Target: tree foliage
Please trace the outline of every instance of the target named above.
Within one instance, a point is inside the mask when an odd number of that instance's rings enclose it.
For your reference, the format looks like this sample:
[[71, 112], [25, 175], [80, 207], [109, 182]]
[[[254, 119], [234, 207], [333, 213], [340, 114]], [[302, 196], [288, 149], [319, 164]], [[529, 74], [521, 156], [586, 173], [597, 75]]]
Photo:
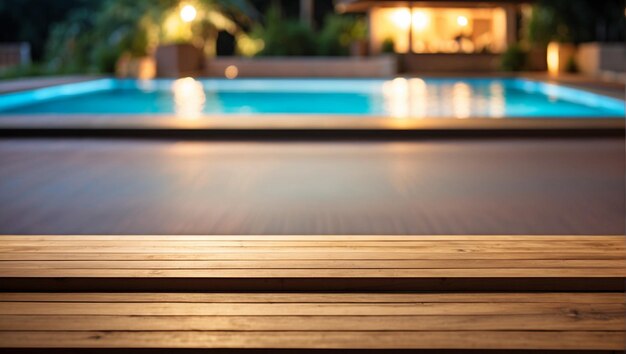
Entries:
[[46, 48], [46, 57], [51, 71], [62, 72], [112, 72], [117, 60], [122, 54], [137, 57], [147, 55], [160, 43], [191, 43], [204, 48], [214, 47], [219, 31], [227, 31], [238, 36], [242, 35], [241, 24], [250, 22], [250, 18], [245, 11], [251, 11], [245, 0], [195, 0], [194, 4], [202, 12], [202, 16], [192, 23], [183, 23], [178, 16], [178, 9], [181, 4], [179, 0], [102, 0], [101, 6], [94, 11], [84, 8], [80, 8], [72, 12], [67, 20], [54, 26]]
[[284, 19], [278, 7], [270, 7], [265, 17], [265, 27], [259, 24], [254, 28], [253, 35], [263, 42], [264, 46], [259, 55], [268, 56], [291, 56], [316, 55], [333, 56], [348, 55], [351, 43], [355, 41], [365, 39], [367, 35], [367, 27], [363, 19], [347, 15], [330, 15], [326, 16], [323, 26], [317, 31], [295, 19]]
[[337, 56], [338, 55], [349, 55], [350, 46], [354, 41], [365, 40], [367, 37], [367, 25], [364, 19], [357, 18], [347, 15], [339, 15], [333, 14], [326, 17], [324, 24], [319, 34], [318, 41], [318, 50], [321, 55]]
[[528, 26], [528, 36], [531, 42], [535, 43], [544, 44], [550, 41], [572, 42], [577, 43], [594, 41], [607, 42], [624, 42], [625, 33], [624, 0], [540, 0], [534, 5], [533, 15]]
[[283, 19], [280, 8], [276, 6], [272, 6], [268, 11], [265, 18], [266, 25], [257, 24], [253, 30], [253, 35], [263, 42], [263, 48], [258, 54], [264, 56], [291, 56], [311, 55], [315, 54], [315, 35], [311, 28], [294, 19]]
[[43, 59], [45, 44], [48, 39], [51, 28], [54, 24], [64, 21], [73, 10], [79, 8], [93, 10], [99, 7], [103, 0], [0, 0], [0, 42], [27, 42], [31, 44], [33, 59], [38, 60]]

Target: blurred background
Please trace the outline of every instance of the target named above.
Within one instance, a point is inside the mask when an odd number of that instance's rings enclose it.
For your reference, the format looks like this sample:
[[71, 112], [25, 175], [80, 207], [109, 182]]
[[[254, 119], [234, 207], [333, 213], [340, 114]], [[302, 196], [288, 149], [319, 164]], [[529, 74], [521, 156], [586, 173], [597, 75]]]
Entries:
[[[194, 0], [190, 1], [170, 0], [2, 0], [0, 4], [0, 41], [4, 47], [4, 60], [0, 59], [0, 76], [5, 78], [24, 76], [121, 72], [128, 76], [128, 67], [134, 58], [153, 58], [159, 46], [189, 44], [201, 51], [204, 58], [220, 56], [364, 56], [384, 53], [409, 54], [451, 52], [497, 54], [499, 71], [545, 70], [545, 52], [550, 42], [565, 44], [598, 43], [623, 43], [625, 34], [624, 19], [624, 0], [563, 0], [503, 1], [495, 3], [507, 11], [506, 28], [496, 28], [499, 14], [495, 12], [484, 21], [477, 9], [454, 16], [459, 32], [451, 31], [450, 38], [428, 38], [427, 25], [449, 28], [438, 18], [442, 16], [441, 1], [429, 1], [425, 10], [411, 8], [412, 16], [405, 3], [377, 1], [375, 7], [358, 0]], [[583, 70], [572, 53], [565, 58], [559, 70], [573, 72]], [[502, 45], [498, 44], [498, 32], [506, 33]], [[7, 59], [7, 46], [13, 48], [11, 58]], [[485, 23], [494, 29], [480, 30]], [[131, 71], [130, 76], [142, 76]]]

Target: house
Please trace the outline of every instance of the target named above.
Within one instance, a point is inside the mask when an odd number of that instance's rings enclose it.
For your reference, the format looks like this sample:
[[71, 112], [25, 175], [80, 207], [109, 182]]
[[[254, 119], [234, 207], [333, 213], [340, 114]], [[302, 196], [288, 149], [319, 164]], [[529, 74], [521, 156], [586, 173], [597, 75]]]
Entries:
[[488, 71], [497, 69], [499, 56], [512, 44], [518, 41], [519, 23], [524, 6], [524, 2], [511, 0], [473, 1], [466, 0], [443, 1], [342, 0], [337, 3], [337, 11], [344, 13], [366, 13], [369, 21], [369, 41], [370, 53], [375, 54], [379, 53], [392, 42], [396, 53], [401, 54], [401, 63], [405, 71]]

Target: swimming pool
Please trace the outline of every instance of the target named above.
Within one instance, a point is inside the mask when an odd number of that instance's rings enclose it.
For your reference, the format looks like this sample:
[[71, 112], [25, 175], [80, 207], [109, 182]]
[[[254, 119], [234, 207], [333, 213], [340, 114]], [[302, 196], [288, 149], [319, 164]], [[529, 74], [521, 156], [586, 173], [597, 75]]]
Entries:
[[391, 80], [369, 79], [199, 79], [186, 78], [177, 80], [153, 80], [147, 81], [108, 79], [101, 79], [0, 95], [0, 115], [96, 114], [119, 115], [174, 115], [184, 117], [200, 117], [216, 115], [266, 115], [273, 114], [361, 116], [431, 118], [542, 118], [625, 117], [624, 101], [573, 88], [523, 79], [461, 78], [432, 79], [398, 78]]

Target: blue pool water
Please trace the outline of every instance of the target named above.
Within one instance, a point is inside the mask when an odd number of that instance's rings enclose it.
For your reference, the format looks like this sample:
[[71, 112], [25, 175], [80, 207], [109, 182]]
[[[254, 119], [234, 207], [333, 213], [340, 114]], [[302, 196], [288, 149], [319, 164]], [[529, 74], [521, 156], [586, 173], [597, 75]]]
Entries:
[[401, 117], [486, 118], [545, 117], [625, 117], [624, 101], [577, 89], [522, 79], [408, 79], [400, 78], [392, 80], [356, 79], [239, 79], [235, 80], [186, 78], [178, 80], [157, 80], [147, 81], [104, 79], [8, 94], [0, 95], [0, 115], [29, 114], [139, 114], [195, 116], [222, 114], [323, 114]]

